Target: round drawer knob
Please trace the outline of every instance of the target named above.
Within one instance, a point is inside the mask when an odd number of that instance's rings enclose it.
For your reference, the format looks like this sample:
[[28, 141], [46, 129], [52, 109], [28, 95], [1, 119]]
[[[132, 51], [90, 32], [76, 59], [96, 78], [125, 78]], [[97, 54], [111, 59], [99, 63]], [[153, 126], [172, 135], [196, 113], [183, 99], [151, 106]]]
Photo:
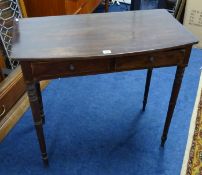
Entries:
[[154, 57], [150, 57], [149, 60], [151, 62], [155, 61], [154, 60]]
[[75, 69], [75, 66], [72, 64], [69, 65], [69, 70], [72, 71], [76, 70]]

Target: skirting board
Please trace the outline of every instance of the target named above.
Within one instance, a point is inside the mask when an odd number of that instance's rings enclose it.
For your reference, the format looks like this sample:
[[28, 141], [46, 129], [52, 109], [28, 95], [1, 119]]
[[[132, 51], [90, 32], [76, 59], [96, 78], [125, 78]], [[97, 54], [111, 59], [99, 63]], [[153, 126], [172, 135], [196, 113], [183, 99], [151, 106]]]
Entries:
[[185, 175], [187, 170], [188, 160], [189, 162], [189, 156], [192, 144], [195, 128], [196, 121], [198, 109], [198, 105], [200, 100], [202, 87], [202, 73], [201, 73], [198, 89], [196, 98], [194, 107], [192, 115], [190, 124], [188, 137], [187, 142], [186, 148], [184, 156], [183, 163], [181, 171], [181, 175]]

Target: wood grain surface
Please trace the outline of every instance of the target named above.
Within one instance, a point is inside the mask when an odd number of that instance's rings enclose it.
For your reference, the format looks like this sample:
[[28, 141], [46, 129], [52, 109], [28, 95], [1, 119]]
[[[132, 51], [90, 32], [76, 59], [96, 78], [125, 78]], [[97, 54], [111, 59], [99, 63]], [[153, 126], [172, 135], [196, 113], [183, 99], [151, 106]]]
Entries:
[[[185, 45], [189, 45], [197, 43], [197, 39], [189, 32], [165, 10], [141, 10], [143, 11], [121, 12], [98, 14], [77, 15], [67, 16], [46, 17], [26, 19], [22, 19], [15, 24], [15, 30], [14, 39], [11, 57], [20, 60], [31, 60], [36, 59], [40, 60], [53, 59], [69, 59], [99, 57], [111, 57], [124, 54], [133, 55], [137, 54], [141, 52], [154, 51], [167, 49]], [[110, 54], [102, 54], [105, 49], [111, 52]]]

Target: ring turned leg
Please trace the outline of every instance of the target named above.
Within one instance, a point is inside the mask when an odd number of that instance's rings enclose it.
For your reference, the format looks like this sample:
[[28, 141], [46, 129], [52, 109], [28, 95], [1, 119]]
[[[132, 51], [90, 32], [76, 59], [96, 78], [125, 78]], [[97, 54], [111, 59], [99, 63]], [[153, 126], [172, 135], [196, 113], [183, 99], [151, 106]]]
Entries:
[[178, 66], [176, 71], [175, 78], [173, 86], [171, 95], [168, 109], [165, 123], [162, 137], [161, 138], [161, 146], [163, 147], [166, 141], [169, 128], [172, 118], [175, 107], [179, 92], [181, 85], [181, 83], [182, 81], [185, 68], [186, 67]]
[[33, 118], [37, 135], [39, 143], [42, 156], [43, 161], [45, 165], [48, 165], [48, 156], [47, 156], [45, 140], [43, 130], [42, 120], [41, 116], [41, 112], [40, 107], [41, 109], [40, 101], [38, 97], [38, 91], [37, 93], [36, 83], [32, 82], [27, 82], [27, 90], [30, 103], [31, 108], [32, 110]]
[[144, 95], [143, 106], [142, 110], [145, 111], [145, 109], [147, 102], [148, 96], [150, 85], [151, 80], [152, 72], [153, 69], [151, 67], [149, 70], [148, 68], [147, 75], [146, 82]]
[[36, 82], [35, 85], [37, 93], [38, 98], [40, 105], [40, 114], [42, 119], [42, 123], [45, 124], [45, 117], [43, 107], [42, 97], [41, 92], [40, 83], [38, 82]]

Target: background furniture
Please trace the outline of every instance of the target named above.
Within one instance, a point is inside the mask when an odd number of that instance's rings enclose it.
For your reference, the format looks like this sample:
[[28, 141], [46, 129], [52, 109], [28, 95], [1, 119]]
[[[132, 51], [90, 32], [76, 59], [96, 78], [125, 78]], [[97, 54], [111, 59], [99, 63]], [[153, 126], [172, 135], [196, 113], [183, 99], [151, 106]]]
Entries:
[[[101, 0], [42, 0], [44, 1], [38, 0], [24, 0], [27, 12], [28, 17], [45, 16], [63, 15], [68, 14], [80, 14], [89, 13], [93, 12], [98, 5], [103, 1]], [[105, 6], [106, 10], [109, 7]], [[107, 2], [106, 5], [108, 2], [108, 0], [104, 1]]]

